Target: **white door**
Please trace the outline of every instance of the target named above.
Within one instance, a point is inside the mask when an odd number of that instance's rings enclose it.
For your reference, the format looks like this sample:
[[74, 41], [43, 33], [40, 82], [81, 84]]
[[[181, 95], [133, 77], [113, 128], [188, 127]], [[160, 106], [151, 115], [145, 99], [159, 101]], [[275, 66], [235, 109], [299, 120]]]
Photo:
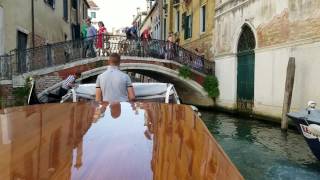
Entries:
[[3, 9], [0, 5], [0, 54], [1, 56], [4, 52], [4, 18]]

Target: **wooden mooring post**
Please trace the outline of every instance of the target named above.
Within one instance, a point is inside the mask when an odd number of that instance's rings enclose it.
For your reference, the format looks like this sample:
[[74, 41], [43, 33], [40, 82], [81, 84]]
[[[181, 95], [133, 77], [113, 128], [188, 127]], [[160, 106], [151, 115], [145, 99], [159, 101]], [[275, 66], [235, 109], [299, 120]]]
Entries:
[[286, 80], [284, 98], [282, 113], [281, 128], [281, 129], [286, 131], [288, 128], [288, 119], [287, 114], [290, 110], [292, 97], [293, 88], [294, 84], [295, 70], [295, 59], [294, 57], [290, 57], [287, 68]]

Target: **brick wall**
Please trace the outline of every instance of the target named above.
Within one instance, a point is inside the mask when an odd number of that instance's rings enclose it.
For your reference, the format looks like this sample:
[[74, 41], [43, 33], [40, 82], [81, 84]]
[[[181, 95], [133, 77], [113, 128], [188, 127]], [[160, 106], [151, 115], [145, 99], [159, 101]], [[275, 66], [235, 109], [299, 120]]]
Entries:
[[265, 47], [279, 44], [284, 43], [300, 40], [309, 38], [320, 37], [320, 16], [311, 16], [306, 19], [299, 19], [289, 20], [290, 13], [286, 8], [280, 15], [276, 16], [269, 22], [260, 25], [257, 29], [259, 47]]
[[194, 53], [196, 48], [198, 49], [200, 54], [203, 55], [204, 55], [205, 59], [212, 61], [213, 61], [214, 57], [212, 49], [213, 44], [212, 43], [212, 35], [211, 35], [204, 37], [191, 42], [181, 46]]
[[37, 94], [50, 87], [62, 81], [63, 79], [57, 75], [45, 75], [47, 76], [37, 77], [36, 80], [36, 90]]
[[14, 97], [12, 93], [13, 92], [13, 88], [11, 84], [7, 85], [0, 85], [0, 108], [7, 106], [11, 106], [14, 102]]

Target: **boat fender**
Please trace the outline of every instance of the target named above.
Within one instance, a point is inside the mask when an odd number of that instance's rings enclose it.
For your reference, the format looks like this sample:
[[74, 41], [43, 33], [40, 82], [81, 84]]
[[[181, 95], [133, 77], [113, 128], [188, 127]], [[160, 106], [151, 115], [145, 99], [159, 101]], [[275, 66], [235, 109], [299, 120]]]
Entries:
[[308, 131], [313, 135], [317, 137], [320, 137], [320, 126], [316, 124], [310, 124], [308, 127]]
[[202, 114], [201, 114], [196, 106], [190, 105], [190, 106], [195, 113], [197, 113], [197, 114], [200, 118]]

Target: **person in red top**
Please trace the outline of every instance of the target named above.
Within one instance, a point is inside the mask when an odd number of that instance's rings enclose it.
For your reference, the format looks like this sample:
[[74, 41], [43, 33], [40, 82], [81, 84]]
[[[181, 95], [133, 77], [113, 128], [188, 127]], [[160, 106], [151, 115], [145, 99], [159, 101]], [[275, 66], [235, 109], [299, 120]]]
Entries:
[[150, 39], [151, 39], [151, 33], [150, 35], [151, 29], [151, 27], [149, 27], [143, 31], [141, 35], [141, 40], [145, 41], [146, 39], [146, 41]]
[[99, 27], [97, 40], [96, 47], [98, 50], [99, 55], [100, 55], [101, 51], [103, 55], [105, 51], [104, 45], [105, 35], [107, 35], [107, 29], [105, 27], [103, 22], [101, 21], [97, 23], [99, 24], [98, 25]]
[[148, 43], [150, 39], [151, 41], [151, 27], [149, 26], [148, 28], [143, 31], [140, 37], [141, 39], [144, 51], [144, 52], [145, 57], [148, 53]]

